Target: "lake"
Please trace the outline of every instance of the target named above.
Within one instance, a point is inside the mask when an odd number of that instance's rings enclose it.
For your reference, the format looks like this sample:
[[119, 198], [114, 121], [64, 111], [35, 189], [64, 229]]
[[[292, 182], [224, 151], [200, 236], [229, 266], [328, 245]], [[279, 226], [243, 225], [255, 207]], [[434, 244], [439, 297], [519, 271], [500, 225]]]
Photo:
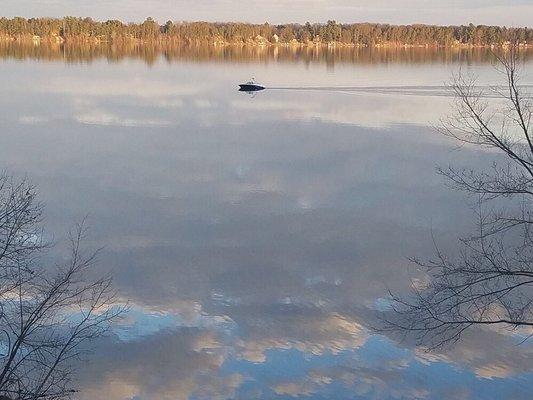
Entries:
[[[473, 218], [468, 197], [451, 189], [435, 170], [438, 165], [477, 166], [489, 163], [498, 156], [469, 146], [457, 150], [457, 143], [437, 133], [434, 126], [452, 110], [453, 99], [443, 86], [459, 69], [479, 75], [482, 85], [501, 83], [486, 51], [336, 49], [330, 51], [245, 48], [194, 49], [41, 47], [4, 44], [0, 48], [0, 168], [18, 176], [27, 176], [38, 188], [45, 210], [45, 230], [57, 244], [48, 257], [61, 258], [66, 232], [86, 216], [90, 230], [84, 245], [90, 249], [103, 247], [95, 273], [112, 274], [121, 298], [130, 302], [131, 310], [108, 337], [98, 340], [88, 360], [77, 367], [81, 399], [382, 399], [529, 399], [533, 388], [533, 346], [520, 333], [491, 328], [472, 330], [456, 345], [431, 351], [374, 332], [375, 315], [387, 300], [388, 290], [403, 294], [421, 274], [408, 259], [433, 255], [432, 235], [442, 247], [453, 251], [459, 237], [471, 231]], [[271, 88], [253, 95], [238, 92], [236, 86], [252, 77]], [[533, 84], [532, 60], [526, 57], [524, 83]]]

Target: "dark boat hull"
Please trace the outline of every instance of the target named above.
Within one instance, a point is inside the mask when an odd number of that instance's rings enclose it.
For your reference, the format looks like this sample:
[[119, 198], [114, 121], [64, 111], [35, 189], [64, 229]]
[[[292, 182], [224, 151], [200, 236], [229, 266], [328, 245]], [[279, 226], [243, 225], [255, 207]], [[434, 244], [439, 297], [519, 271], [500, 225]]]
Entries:
[[264, 86], [251, 84], [241, 84], [239, 85], [240, 89], [238, 90], [242, 91], [251, 92], [264, 90], [265, 88]]

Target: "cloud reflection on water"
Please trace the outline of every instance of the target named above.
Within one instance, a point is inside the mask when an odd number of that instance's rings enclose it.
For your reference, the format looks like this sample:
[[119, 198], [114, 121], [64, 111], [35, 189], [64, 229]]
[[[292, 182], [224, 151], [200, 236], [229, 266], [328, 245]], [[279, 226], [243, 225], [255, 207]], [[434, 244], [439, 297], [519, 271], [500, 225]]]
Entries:
[[[467, 149], [453, 153], [452, 144], [426, 127], [447, 109], [448, 100], [438, 97], [267, 92], [251, 100], [230, 89], [234, 75], [246, 75], [251, 67], [179, 65], [175, 68], [155, 65], [150, 71], [138, 64], [67, 67], [3, 63], [0, 68], [14, 78], [7, 89], [11, 96], [0, 96], [0, 115], [4, 124], [0, 154], [7, 168], [31, 176], [41, 189], [50, 230], [58, 233], [89, 211], [94, 245], [107, 246], [98, 268], [113, 272], [122, 295], [131, 300], [135, 310], [110, 339], [101, 340], [93, 361], [80, 371], [84, 398], [141, 399], [265, 398], [299, 396], [314, 398], [353, 398], [354, 393], [364, 398], [495, 398], [512, 389], [514, 398], [526, 398], [531, 386], [531, 346], [515, 347], [516, 339], [506, 332], [479, 331], [451, 350], [434, 355], [369, 334], [372, 311], [388, 289], [406, 291], [417, 271], [409, 270], [406, 257], [431, 253], [431, 228], [443, 246], [452, 247], [457, 234], [469, 228], [469, 212], [461, 196], [447, 189], [433, 171], [436, 164], [478, 165], [489, 161], [489, 155]], [[362, 69], [370, 85], [395, 72], [411, 81], [446, 78], [447, 70], [432, 65], [414, 73], [399, 65], [390, 71]], [[323, 70], [273, 66], [261, 71], [272, 79], [281, 72], [301, 80], [349, 80], [354, 71], [342, 70], [324, 78]], [[442, 383], [447, 378], [454, 387]], [[39, 75], [46, 72], [46, 83]]]

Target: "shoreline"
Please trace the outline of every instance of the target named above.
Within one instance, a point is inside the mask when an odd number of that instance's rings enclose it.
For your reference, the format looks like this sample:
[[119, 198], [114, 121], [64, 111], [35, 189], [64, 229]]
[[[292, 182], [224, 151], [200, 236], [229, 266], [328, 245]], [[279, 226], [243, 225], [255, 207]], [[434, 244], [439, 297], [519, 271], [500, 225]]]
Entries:
[[[297, 41], [272, 43], [272, 42], [248, 40], [231, 42], [220, 40], [185, 40], [172, 37], [160, 37], [156, 39], [143, 39], [124, 37], [112, 39], [92, 37], [73, 37], [65, 38], [60, 36], [40, 37], [23, 35], [25, 36], [0, 36], [0, 42], [7, 43], [11, 42], [26, 45], [30, 44], [39, 45], [67, 45], [71, 46], [96, 45], [141, 45], [152, 46], [156, 45], [163, 46], [206, 46], [218, 48], [229, 47], [272, 48], [278, 47], [287, 48], [315, 48], [319, 49], [342, 48], [392, 49], [504, 49], [510, 47], [511, 43], [493, 44], [476, 44], [466, 43], [440, 44], [436, 43], [426, 44], [414, 44], [389, 42], [369, 44], [359, 43], [350, 43], [334, 41], [330, 42], [301, 42]], [[518, 48], [523, 49], [533, 49], [533, 43], [519, 43]]]
[[533, 47], [533, 28], [525, 27], [511, 28], [503, 26], [475, 25], [450, 25], [444, 26], [419, 24], [399, 25], [360, 22], [352, 23], [339, 23], [330, 20], [325, 23], [256, 24], [235, 22], [206, 22], [168, 21], [162, 25], [150, 17], [141, 23], [125, 23], [118, 20], [96, 21], [90, 18], [75, 17], [53, 18], [32, 18], [28, 19], [17, 17], [11, 19], [0, 17], [0, 40], [10, 40], [31, 42], [66, 43], [110, 43], [206, 45], [223, 46], [241, 46], [266, 47], [275, 46], [304, 47], [339, 47], [434, 48], [438, 47], [449, 48], [457, 47], [466, 48], [504, 48], [512, 44], [524, 47]]

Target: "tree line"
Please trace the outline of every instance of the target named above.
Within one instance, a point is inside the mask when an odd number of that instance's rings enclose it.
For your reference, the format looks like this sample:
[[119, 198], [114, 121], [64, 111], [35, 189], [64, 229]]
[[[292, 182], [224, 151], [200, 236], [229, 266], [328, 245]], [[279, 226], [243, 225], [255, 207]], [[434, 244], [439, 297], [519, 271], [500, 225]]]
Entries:
[[109, 42], [133, 40], [142, 41], [174, 41], [182, 43], [264, 44], [275, 43], [298, 43], [302, 44], [321, 43], [338, 43], [365, 46], [388, 45], [433, 46], [500, 46], [510, 42], [517, 42], [527, 45], [533, 45], [533, 28], [515, 28], [469, 24], [460, 26], [408, 25], [396, 25], [369, 23], [340, 24], [336, 22], [274, 25], [267, 24], [192, 22], [175, 22], [169, 21], [161, 25], [150, 17], [141, 23], [124, 23], [118, 20], [96, 21], [90, 18], [69, 17], [61, 18], [16, 18], [0, 18], [0, 37], [6, 39], [23, 39], [44, 40], [49, 39], [71, 41], [105, 41]]

